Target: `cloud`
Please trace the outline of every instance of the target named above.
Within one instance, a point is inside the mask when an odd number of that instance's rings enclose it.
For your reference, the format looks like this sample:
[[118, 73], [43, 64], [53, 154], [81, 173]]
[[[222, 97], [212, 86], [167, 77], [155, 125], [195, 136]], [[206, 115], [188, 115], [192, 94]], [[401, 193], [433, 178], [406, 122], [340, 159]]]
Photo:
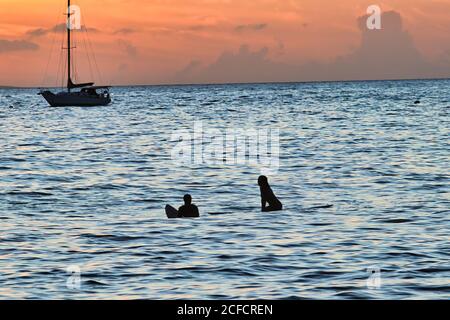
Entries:
[[275, 38], [276, 46], [276, 54], [277, 56], [281, 56], [285, 54], [285, 45], [283, 41], [278, 38]]
[[122, 74], [128, 70], [128, 65], [124, 63], [123, 63], [119, 65], [117, 69], [120, 75], [121, 74]]
[[[271, 52], [268, 48], [252, 51], [245, 44], [235, 53], [226, 51], [221, 54], [218, 59], [208, 66], [197, 60], [194, 66], [192, 63], [181, 71], [176, 73], [173, 80], [180, 83], [266, 82], [275, 81], [316, 81], [339, 80], [367, 80], [390, 79], [425, 78], [450, 76], [450, 68], [442, 68], [425, 60], [417, 49], [410, 35], [403, 27], [401, 15], [393, 10], [382, 14], [382, 30], [369, 30], [366, 26], [367, 16], [359, 17], [356, 22], [361, 33], [361, 40], [357, 49], [328, 63], [311, 62], [304, 64], [287, 64], [275, 62], [270, 59], [269, 52], [275, 57], [279, 51], [283, 52], [285, 46], [280, 42]], [[240, 28], [241, 31], [247, 28]]]
[[193, 74], [199, 72], [202, 65], [201, 61], [197, 60], [192, 60], [188, 65], [176, 73], [174, 77], [177, 79], [184, 79], [184, 81], [189, 81], [189, 78], [191, 78]]
[[382, 30], [370, 30], [366, 27], [366, 23], [368, 16], [361, 16], [357, 21], [361, 34], [361, 42], [359, 47], [352, 53], [346, 56], [337, 59], [332, 66], [336, 73], [347, 78], [357, 79], [372, 78], [378, 79], [385, 78], [389, 79], [398, 77], [403, 78], [409, 78], [418, 77], [427, 73], [431, 66], [426, 62], [417, 49], [409, 33], [403, 29], [402, 19], [400, 14], [394, 11], [389, 11], [382, 14]]
[[131, 28], [127, 28], [126, 26], [126, 28], [122, 28], [117, 30], [112, 33], [115, 34], [125, 34], [123, 35], [135, 33], [138, 31], [136, 30]]
[[174, 78], [175, 82], [188, 83], [211, 83], [250, 82], [281, 81], [285, 73], [289, 71], [289, 67], [270, 61], [268, 58], [269, 49], [265, 47], [256, 51], [251, 51], [248, 45], [242, 45], [236, 53], [226, 51], [213, 63], [204, 67], [202, 63], [197, 60], [191, 61], [191, 63], [181, 71], [177, 72]]
[[4, 40], [0, 39], [0, 53], [10, 52], [17, 51], [34, 51], [39, 49], [39, 45], [35, 44], [35, 43], [24, 40]]
[[38, 29], [34, 29], [27, 32], [26, 35], [32, 37], [38, 37], [46, 35], [48, 32], [48, 30], [41, 28], [36, 28]]
[[[50, 28], [38, 28], [30, 30], [26, 32], [26, 36], [33, 38], [34, 37], [39, 37], [44, 36], [51, 33], [61, 33], [66, 32], [67, 28], [67, 26], [65, 23], [61, 23], [54, 26]], [[83, 25], [80, 30], [72, 30], [75, 31], [87, 31], [93, 33], [99, 33], [100, 31], [99, 29], [93, 28], [87, 28], [87, 27]]]
[[210, 29], [213, 29], [214, 26], [206, 25], [196, 24], [198, 25], [193, 25], [186, 27], [186, 30], [191, 31], [198, 31]]
[[268, 24], [264, 23], [259, 23], [261, 24], [255, 24], [239, 25], [234, 28], [234, 31], [241, 33], [241, 32], [254, 31], [260, 31], [265, 29], [268, 28]]
[[124, 52], [129, 56], [132, 57], [136, 57], [138, 54], [137, 48], [131, 43], [128, 41], [121, 39], [119, 39], [118, 42], [119, 46], [122, 50]]

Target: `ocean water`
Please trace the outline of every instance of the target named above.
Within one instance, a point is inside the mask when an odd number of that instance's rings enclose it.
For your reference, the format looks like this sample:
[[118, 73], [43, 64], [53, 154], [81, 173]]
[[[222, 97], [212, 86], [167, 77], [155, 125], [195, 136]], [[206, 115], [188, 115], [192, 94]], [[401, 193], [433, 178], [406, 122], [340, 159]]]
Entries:
[[[450, 80], [436, 81], [401, 81], [203, 86], [165, 86], [114, 88], [112, 106], [91, 108], [49, 108], [35, 89], [0, 89], [0, 299], [258, 299], [450, 299], [450, 183], [449, 144]], [[171, 156], [176, 143], [170, 139], [181, 128], [190, 133], [199, 120], [206, 129], [279, 129], [279, 168], [268, 176], [272, 187], [286, 208], [283, 212], [261, 213], [257, 179], [262, 167], [253, 163], [181, 164]], [[165, 204], [181, 205], [183, 194], [190, 192], [203, 215], [196, 220], [166, 219], [164, 209]]]

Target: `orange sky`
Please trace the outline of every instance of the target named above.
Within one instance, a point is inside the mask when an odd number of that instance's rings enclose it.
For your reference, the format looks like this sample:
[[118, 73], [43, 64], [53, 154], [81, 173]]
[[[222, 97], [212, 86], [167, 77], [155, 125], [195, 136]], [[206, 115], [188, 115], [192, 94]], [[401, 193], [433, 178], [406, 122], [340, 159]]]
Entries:
[[[82, 23], [91, 29], [90, 36], [104, 84], [148, 84], [188, 82], [222, 82], [246, 80], [258, 82], [257, 63], [247, 73], [255, 72], [247, 78], [241, 76], [239, 72], [221, 77], [223, 68], [233, 68], [233, 59], [243, 59], [246, 51], [239, 48], [248, 44], [247, 55], [251, 60], [253, 53], [261, 52], [262, 68], [279, 65], [292, 66], [308, 65], [314, 62], [321, 64], [332, 63], [340, 56], [350, 55], [360, 47], [362, 35], [356, 20], [366, 14], [367, 6], [377, 4], [385, 11], [394, 11], [400, 15], [403, 22], [403, 29], [409, 33], [411, 41], [423, 59], [435, 65], [450, 63], [450, 0], [391, 0], [387, 1], [371, 0], [278, 0], [73, 0], [82, 9]], [[56, 81], [61, 34], [57, 34], [55, 47], [46, 78], [45, 73], [55, 35], [47, 30], [64, 21], [65, 0], [0, 0], [0, 85], [29, 86], [54, 85]], [[77, 41], [79, 81], [90, 80], [91, 76], [83, 45]], [[218, 61], [225, 51], [231, 54], [226, 65]], [[428, 72], [424, 66], [423, 76], [434, 75], [433, 71]], [[273, 80], [285, 80], [280, 72]], [[195, 74], [190, 72], [190, 65], [198, 69]], [[338, 73], [330, 75], [330, 79], [340, 78]], [[295, 76], [289, 75], [286, 80], [296, 80]], [[260, 79], [265, 81], [272, 78], [268, 75]], [[299, 76], [299, 80], [308, 80], [307, 76]], [[205, 74], [213, 69], [214, 75]], [[84, 39], [82, 33], [77, 39]], [[100, 80], [94, 72], [95, 80]]]

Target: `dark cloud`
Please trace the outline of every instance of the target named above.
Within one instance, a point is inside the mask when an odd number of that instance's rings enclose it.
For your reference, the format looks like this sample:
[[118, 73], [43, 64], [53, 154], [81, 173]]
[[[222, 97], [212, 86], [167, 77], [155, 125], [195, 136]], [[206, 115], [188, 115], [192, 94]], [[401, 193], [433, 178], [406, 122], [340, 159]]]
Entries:
[[[175, 75], [174, 81], [182, 83], [264, 82], [277, 81], [315, 81], [338, 80], [367, 80], [421, 78], [446, 77], [450, 76], [450, 68], [439, 66], [435, 63], [427, 62], [416, 48], [412, 39], [408, 32], [404, 30], [400, 14], [393, 11], [382, 13], [382, 30], [369, 30], [366, 26], [367, 16], [360, 17], [357, 21], [361, 34], [361, 39], [358, 48], [349, 54], [337, 58], [329, 63], [319, 63], [295, 64], [289, 65], [272, 61], [268, 58], [269, 48], [264, 48], [253, 52], [246, 46], [242, 46], [237, 53], [225, 52], [213, 63], [204, 67], [198, 60], [195, 65], [191, 65]], [[279, 43], [273, 54], [285, 48]]]
[[268, 28], [268, 24], [264, 23], [259, 23], [261, 24], [255, 24], [239, 25], [234, 28], [234, 31], [238, 32], [255, 31], [260, 31], [265, 29]]
[[39, 49], [38, 45], [32, 42], [24, 40], [4, 40], [0, 39], [0, 53], [10, 52], [17, 51], [34, 51]]

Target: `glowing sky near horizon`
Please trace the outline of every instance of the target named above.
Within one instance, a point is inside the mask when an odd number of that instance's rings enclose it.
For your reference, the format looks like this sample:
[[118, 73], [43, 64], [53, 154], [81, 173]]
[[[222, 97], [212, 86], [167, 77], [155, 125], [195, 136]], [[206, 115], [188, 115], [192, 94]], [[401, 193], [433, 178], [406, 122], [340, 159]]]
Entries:
[[[149, 84], [187, 82], [206, 82], [210, 79], [226, 82], [240, 74], [220, 76], [224, 66], [207, 67], [215, 64], [224, 52], [234, 53], [234, 59], [240, 59], [239, 53], [243, 45], [247, 45], [250, 53], [261, 52], [261, 61], [285, 65], [307, 65], [315, 62], [320, 64], [329, 63], [358, 49], [361, 42], [361, 32], [357, 24], [357, 18], [365, 15], [368, 5], [377, 4], [384, 11], [394, 11], [400, 15], [405, 29], [423, 59], [435, 65], [450, 65], [450, 0], [391, 0], [387, 1], [345, 0], [138, 0], [73, 0], [81, 7], [83, 24], [90, 28], [90, 36], [104, 84]], [[47, 31], [64, 21], [65, 0], [0, 0], [0, 85], [23, 86], [55, 85], [61, 34], [56, 35], [56, 45], [45, 80], [45, 72], [55, 34]], [[78, 53], [79, 81], [90, 80], [90, 73], [84, 53]], [[206, 74], [200, 78], [201, 69], [196, 73], [189, 73], [191, 67], [202, 68], [215, 74], [209, 78]], [[255, 74], [243, 80], [257, 81], [259, 75]], [[233, 66], [233, 56], [225, 67]], [[282, 72], [273, 80], [283, 80]], [[330, 74], [330, 80], [339, 76]]]

